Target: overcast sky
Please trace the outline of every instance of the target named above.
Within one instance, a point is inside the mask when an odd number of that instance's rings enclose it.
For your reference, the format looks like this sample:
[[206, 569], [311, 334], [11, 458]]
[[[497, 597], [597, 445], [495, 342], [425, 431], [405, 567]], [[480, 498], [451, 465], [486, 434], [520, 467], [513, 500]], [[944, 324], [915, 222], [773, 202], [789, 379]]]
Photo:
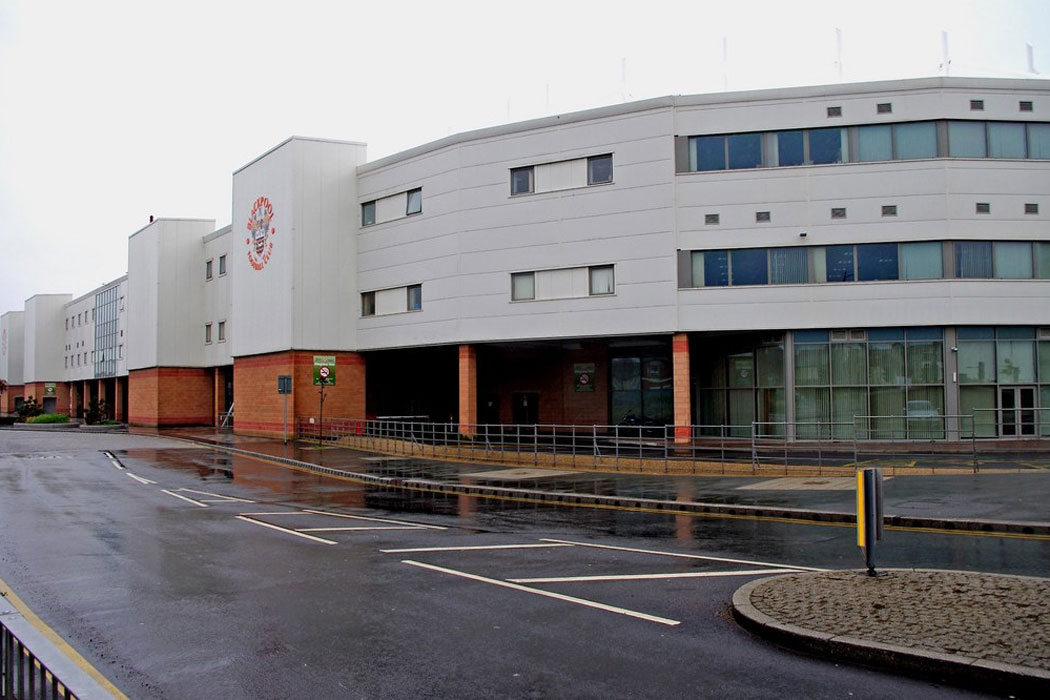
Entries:
[[[230, 222], [231, 172], [292, 134], [367, 142], [370, 160], [457, 132], [551, 114], [664, 95], [942, 75], [942, 31], [948, 33], [951, 76], [1050, 77], [1050, 0], [731, 1], [475, 2], [348, 2], [243, 0], [0, 0], [0, 312], [22, 309], [26, 298], [38, 293], [83, 294], [127, 271], [127, 237], [146, 224], [149, 216], [215, 218], [217, 228]], [[1025, 44], [1033, 45], [1036, 76], [1028, 72]], [[837, 61], [836, 28], [842, 32], [841, 67]]]

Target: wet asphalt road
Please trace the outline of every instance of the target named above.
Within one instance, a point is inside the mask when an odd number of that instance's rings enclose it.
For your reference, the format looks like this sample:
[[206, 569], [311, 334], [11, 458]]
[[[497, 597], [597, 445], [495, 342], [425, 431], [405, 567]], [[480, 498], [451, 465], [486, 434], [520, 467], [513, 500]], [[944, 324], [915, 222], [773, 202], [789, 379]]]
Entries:
[[[929, 698], [968, 697], [964, 690], [814, 659], [778, 649], [738, 628], [728, 615], [731, 592], [763, 570], [779, 566], [854, 568], [862, 563], [850, 528], [544, 506], [381, 490], [146, 436], [37, 434], [2, 431], [0, 440], [0, 574], [38, 615], [132, 698], [595, 698], [684, 697]], [[887, 532], [880, 564], [1044, 575], [1050, 572], [1050, 543], [937, 533]], [[533, 582], [513, 584], [574, 598], [557, 599], [501, 585], [511, 579], [729, 572], [748, 572], [721, 577]], [[383, 550], [551, 544], [545, 547], [402, 552]], [[101, 450], [111, 450], [125, 469], [118, 469]], [[591, 608], [579, 600], [596, 602], [618, 610]], [[682, 554], [743, 561], [683, 558]]]

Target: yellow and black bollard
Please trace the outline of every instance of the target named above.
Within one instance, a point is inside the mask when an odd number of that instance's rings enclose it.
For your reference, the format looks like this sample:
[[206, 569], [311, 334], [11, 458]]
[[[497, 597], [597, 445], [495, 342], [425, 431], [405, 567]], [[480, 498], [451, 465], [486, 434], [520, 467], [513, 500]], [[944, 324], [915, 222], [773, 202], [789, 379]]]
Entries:
[[876, 576], [875, 563], [875, 543], [883, 537], [883, 497], [882, 474], [880, 469], [863, 469], [856, 472], [857, 486], [857, 544], [864, 550], [868, 576]]

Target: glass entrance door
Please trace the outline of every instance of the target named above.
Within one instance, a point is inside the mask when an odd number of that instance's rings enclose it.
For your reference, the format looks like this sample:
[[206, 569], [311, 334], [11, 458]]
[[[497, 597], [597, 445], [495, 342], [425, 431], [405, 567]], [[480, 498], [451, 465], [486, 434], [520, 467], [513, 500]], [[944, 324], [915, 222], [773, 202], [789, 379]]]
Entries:
[[1035, 387], [1000, 387], [1000, 434], [1005, 437], [1015, 437], [1036, 436]]

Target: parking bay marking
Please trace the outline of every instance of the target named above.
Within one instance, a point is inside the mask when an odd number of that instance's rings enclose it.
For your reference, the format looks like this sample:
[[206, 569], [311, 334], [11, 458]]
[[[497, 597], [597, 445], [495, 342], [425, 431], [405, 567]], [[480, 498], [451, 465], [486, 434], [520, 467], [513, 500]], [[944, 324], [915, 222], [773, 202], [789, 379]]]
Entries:
[[237, 515], [236, 518], [240, 520], [272, 529], [303, 538], [322, 543], [333, 545], [338, 544], [338, 542], [311, 535], [292, 529], [286, 528], [251, 517], [244, 515]]
[[166, 489], [160, 490], [164, 493], [206, 509], [208, 505]]
[[[236, 517], [241, 520], [297, 536], [328, 544], [338, 544], [338, 542], [308, 534], [312, 532], [341, 532], [395, 530], [409, 530], [430, 529], [443, 530], [447, 528], [396, 520], [353, 515], [310, 509], [305, 509], [294, 511], [274, 511], [241, 513]], [[307, 515], [334, 517], [368, 522], [381, 523], [381, 525], [371, 525], [327, 527], [288, 528], [280, 526], [257, 519], [261, 517], [290, 516], [309, 516]]]
[[797, 573], [798, 569], [778, 568], [760, 569], [729, 571], [700, 572], [621, 575], [605, 575], [535, 578], [514, 578], [506, 580], [513, 583], [561, 583], [646, 580], [654, 580], [684, 578], [696, 578], [738, 576], [765, 575], [791, 573]]
[[129, 477], [137, 481], [142, 484], [155, 484], [158, 482], [141, 477], [130, 472], [125, 470], [124, 473]]
[[464, 572], [411, 560], [401, 560], [404, 564], [434, 571], [510, 589], [573, 603], [592, 608], [671, 626], [680, 625], [680, 621], [670, 619], [604, 604], [593, 601], [534, 588], [507, 581], [498, 580]]
[[564, 540], [557, 539], [541, 538], [542, 542], [562, 543], [577, 546], [637, 553], [658, 555], [740, 564], [773, 568], [782, 568], [794, 571], [825, 571], [819, 568], [795, 566], [776, 563], [691, 554], [668, 552], [653, 550]]
[[474, 551], [481, 550], [501, 550], [570, 547], [575, 545], [570, 544], [552, 543], [546, 543], [542, 544], [489, 545], [469, 546], [435, 547], [392, 549], [379, 550], [383, 553], [415, 553], [438, 552]]

